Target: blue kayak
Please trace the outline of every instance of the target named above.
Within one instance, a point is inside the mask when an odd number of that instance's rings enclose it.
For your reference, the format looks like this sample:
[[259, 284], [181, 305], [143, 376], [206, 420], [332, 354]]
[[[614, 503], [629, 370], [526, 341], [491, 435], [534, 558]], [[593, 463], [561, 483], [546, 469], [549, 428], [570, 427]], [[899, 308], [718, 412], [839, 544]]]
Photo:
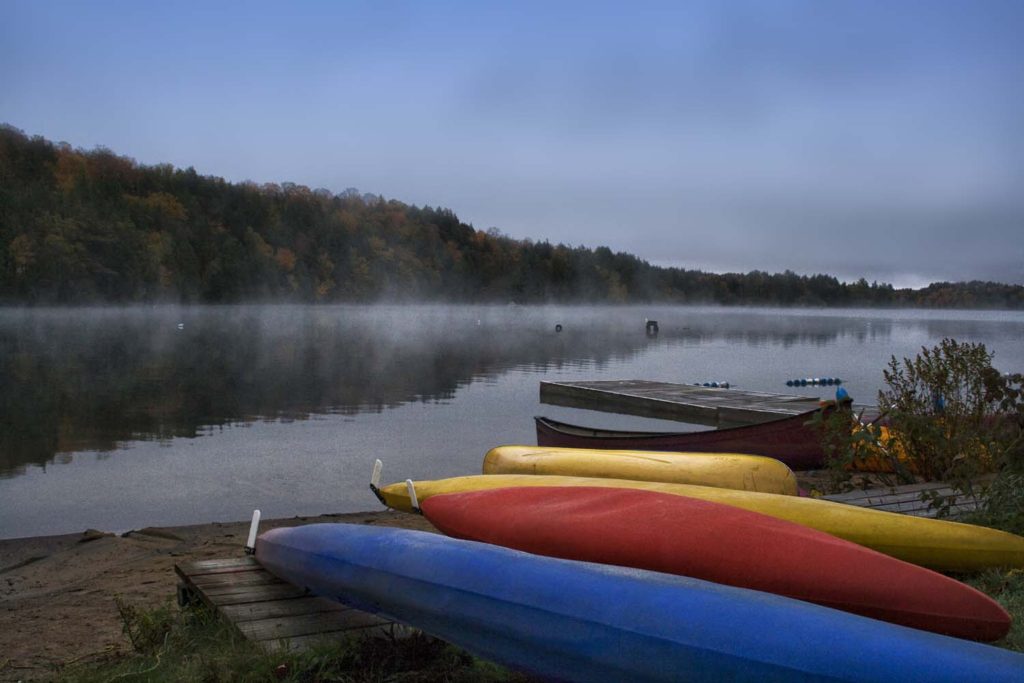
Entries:
[[256, 558], [268, 571], [311, 592], [408, 624], [498, 663], [543, 677], [574, 681], [797, 681], [950, 681], [1024, 681], [1024, 655], [989, 646], [902, 627], [774, 595], [655, 572], [543, 557], [495, 546], [423, 532], [345, 524], [316, 524], [268, 531], [256, 543]]

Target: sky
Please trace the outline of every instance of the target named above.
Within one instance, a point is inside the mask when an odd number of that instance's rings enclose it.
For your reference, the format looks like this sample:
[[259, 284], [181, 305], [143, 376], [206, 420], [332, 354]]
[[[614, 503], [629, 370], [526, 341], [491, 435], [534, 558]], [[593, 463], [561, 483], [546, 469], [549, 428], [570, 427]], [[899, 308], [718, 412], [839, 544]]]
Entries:
[[790, 270], [918, 287], [932, 281], [981, 279], [1024, 283], [1024, 1], [842, 1], [504, 2], [68, 2], [0, 0], [0, 122], [84, 149], [102, 146], [146, 164], [169, 163], [233, 181], [292, 182], [339, 193], [350, 187], [412, 204], [448, 207], [479, 229], [495, 228], [513, 237], [627, 251], [653, 263], [719, 272]]

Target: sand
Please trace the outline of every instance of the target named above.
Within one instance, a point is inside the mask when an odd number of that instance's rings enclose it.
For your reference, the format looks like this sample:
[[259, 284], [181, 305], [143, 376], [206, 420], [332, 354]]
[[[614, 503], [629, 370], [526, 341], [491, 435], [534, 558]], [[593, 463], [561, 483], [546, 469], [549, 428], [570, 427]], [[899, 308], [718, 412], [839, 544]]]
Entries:
[[[100, 658], [131, 650], [115, 602], [117, 595], [130, 605], [152, 607], [175, 600], [177, 580], [173, 565], [194, 560], [243, 556], [249, 521], [144, 529], [117, 536], [96, 531], [57, 536], [0, 540], [0, 681], [51, 679], [66, 664]], [[320, 522], [346, 522], [429, 530], [435, 530], [420, 516], [388, 511], [263, 520], [260, 529]]]

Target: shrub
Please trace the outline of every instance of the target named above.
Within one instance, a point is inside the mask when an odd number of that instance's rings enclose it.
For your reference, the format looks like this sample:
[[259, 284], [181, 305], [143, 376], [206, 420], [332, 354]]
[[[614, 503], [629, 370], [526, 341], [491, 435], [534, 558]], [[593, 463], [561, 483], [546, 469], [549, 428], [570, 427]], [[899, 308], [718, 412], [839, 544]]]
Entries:
[[[851, 428], [850, 417], [837, 412], [825, 419], [824, 444], [834, 486], [849, 488], [856, 465], [872, 465], [882, 483], [890, 485], [921, 480], [947, 482], [955, 493], [947, 496], [926, 492], [921, 496], [943, 517], [959, 496], [968, 496], [984, 507], [993, 518], [1012, 518], [1011, 509], [1024, 509], [1024, 492], [1016, 484], [1024, 474], [1022, 427], [1024, 423], [1024, 395], [1021, 374], [1003, 375], [991, 365], [993, 355], [980, 343], [962, 343], [944, 338], [937, 347], [923, 348], [915, 358], [899, 361], [893, 356], [883, 372], [885, 387], [878, 393], [878, 404], [884, 418], [878, 423]], [[986, 497], [990, 484], [995, 495]]]

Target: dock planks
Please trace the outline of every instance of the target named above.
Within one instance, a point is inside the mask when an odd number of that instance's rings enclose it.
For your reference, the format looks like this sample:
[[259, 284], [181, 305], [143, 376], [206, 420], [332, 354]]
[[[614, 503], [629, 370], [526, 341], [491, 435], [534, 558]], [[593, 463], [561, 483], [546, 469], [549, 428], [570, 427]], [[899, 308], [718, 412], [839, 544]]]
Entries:
[[199, 561], [174, 566], [181, 581], [179, 588], [179, 601], [199, 600], [232, 624], [244, 635], [268, 651], [284, 649], [302, 649], [327, 640], [337, 640], [348, 637], [354, 631], [375, 632], [392, 635], [404, 627], [374, 615], [347, 607], [337, 602], [308, 594], [304, 589], [281, 581], [262, 568], [253, 557], [242, 557]]
[[[947, 484], [940, 482], [927, 482], [901, 486], [867, 489], [823, 496], [825, 500], [914, 516], [936, 517], [936, 510], [929, 507], [928, 503], [922, 499], [922, 493], [928, 492], [945, 497], [955, 495], [954, 490]], [[949, 510], [949, 517], [954, 518], [977, 509], [978, 503], [975, 498], [965, 495], [958, 495]]]
[[711, 426], [736, 426], [760, 423], [817, 409], [820, 399], [812, 397], [695, 386], [664, 382], [631, 379], [569, 382], [540, 382], [540, 402], [548, 404], [696, 423]]

